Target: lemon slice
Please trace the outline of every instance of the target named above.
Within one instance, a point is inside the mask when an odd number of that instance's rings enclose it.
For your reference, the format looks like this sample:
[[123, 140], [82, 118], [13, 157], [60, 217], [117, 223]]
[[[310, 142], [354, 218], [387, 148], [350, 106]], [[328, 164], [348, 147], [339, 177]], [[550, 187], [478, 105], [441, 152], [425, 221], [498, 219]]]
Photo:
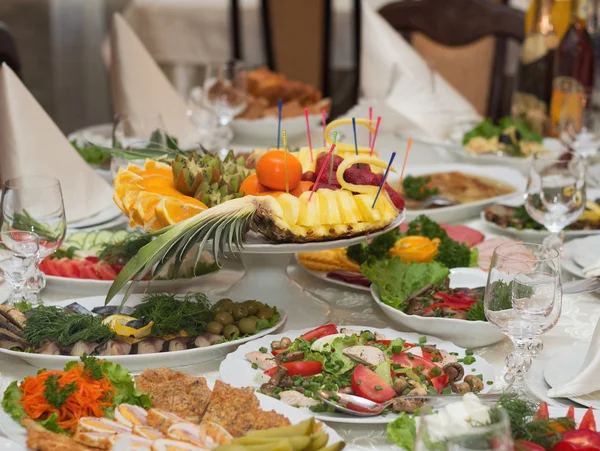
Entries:
[[139, 319], [126, 315], [116, 314], [109, 316], [102, 321], [103, 324], [108, 326], [112, 330], [119, 336], [128, 337], [141, 338], [150, 335], [154, 322], [152, 321], [141, 328], [135, 328], [126, 325], [131, 321], [136, 321]]

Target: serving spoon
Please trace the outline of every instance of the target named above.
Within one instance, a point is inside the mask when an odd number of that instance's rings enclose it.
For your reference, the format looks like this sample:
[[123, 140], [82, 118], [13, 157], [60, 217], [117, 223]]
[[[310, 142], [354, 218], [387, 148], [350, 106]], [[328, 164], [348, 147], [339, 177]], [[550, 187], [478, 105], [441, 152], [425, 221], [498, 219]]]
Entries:
[[[379, 415], [388, 407], [398, 399], [409, 400], [432, 400], [441, 401], [448, 403], [460, 400], [463, 396], [458, 394], [452, 395], [426, 394], [428, 395], [412, 395], [396, 397], [382, 403], [378, 403], [359, 396], [344, 393], [319, 390], [317, 393], [320, 399], [327, 404], [339, 411], [354, 416], [367, 417]], [[491, 401], [497, 401], [501, 395], [499, 394], [478, 394], [476, 395], [480, 400]]]
[[441, 196], [431, 196], [426, 199], [420, 204], [418, 205], [418, 209], [426, 209], [430, 207], [447, 207], [457, 205], [458, 203], [456, 200]]

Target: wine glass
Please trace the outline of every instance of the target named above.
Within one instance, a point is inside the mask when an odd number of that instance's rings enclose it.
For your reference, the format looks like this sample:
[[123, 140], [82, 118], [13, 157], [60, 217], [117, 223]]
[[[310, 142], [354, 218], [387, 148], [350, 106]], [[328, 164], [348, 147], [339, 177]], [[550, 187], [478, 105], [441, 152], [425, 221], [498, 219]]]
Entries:
[[586, 195], [586, 159], [575, 153], [562, 154], [558, 152], [539, 152], [534, 155], [529, 174], [525, 198], [525, 208], [529, 215], [537, 222], [544, 225], [550, 232], [549, 236], [544, 239], [543, 244], [547, 247], [561, 249], [563, 240], [561, 235], [564, 228], [578, 219], [585, 209]]
[[228, 146], [233, 136], [230, 124], [234, 117], [244, 111], [247, 105], [247, 73], [244, 63], [237, 61], [231, 61], [226, 63], [209, 65], [207, 67], [203, 86], [204, 92], [203, 96], [205, 104], [217, 115], [219, 126], [218, 135], [221, 139], [222, 147], [219, 153], [223, 158], [228, 152]]
[[[443, 410], [432, 414], [422, 413], [418, 420], [418, 427], [414, 450], [421, 451], [513, 451], [513, 445], [509, 419], [507, 414], [503, 409], [496, 407], [490, 407], [483, 404], [465, 418], [461, 418], [462, 409], [452, 415]], [[465, 398], [463, 403], [474, 402]]]
[[204, 103], [202, 87], [195, 87], [190, 90], [188, 98], [188, 105], [187, 114], [191, 121], [195, 126], [199, 134], [200, 143], [204, 148], [212, 150], [217, 149], [220, 145], [217, 132], [218, 122], [217, 117]]
[[484, 298], [484, 307], [486, 318], [510, 338], [514, 346], [514, 351], [507, 356], [505, 362], [507, 370], [504, 377], [505, 386], [529, 396], [524, 384], [523, 378], [531, 366], [532, 360], [530, 350], [531, 345], [536, 338], [554, 327], [559, 318], [562, 305], [562, 285], [560, 273], [560, 259], [558, 251], [538, 244], [516, 242], [498, 246], [494, 251], [489, 271]]
[[12, 287], [12, 291], [7, 301], [8, 306], [12, 306], [15, 302], [19, 302], [27, 298], [24, 288], [29, 274], [34, 266], [39, 250], [38, 238], [36, 234], [28, 232], [16, 231], [13, 230], [0, 233], [0, 268], [2, 271], [5, 279], [9, 282]]
[[40, 302], [39, 292], [45, 287], [46, 282], [44, 274], [38, 268], [39, 263], [58, 249], [64, 240], [66, 232], [66, 220], [61, 187], [59, 180], [51, 177], [39, 176], [22, 176], [4, 182], [1, 210], [1, 231], [22, 231], [34, 233], [38, 236], [39, 249], [34, 267], [35, 272], [27, 282], [28, 302], [35, 304]]
[[[141, 117], [125, 115], [120, 115], [116, 117], [113, 131], [113, 147], [119, 149], [147, 149], [152, 148], [159, 149], [163, 149], [167, 147], [167, 139], [161, 114], [155, 114], [145, 117]], [[140, 166], [144, 165], [145, 159], [141, 158], [132, 160], [112, 155], [111, 162], [111, 172], [113, 180], [121, 167], [127, 167], [130, 162]]]

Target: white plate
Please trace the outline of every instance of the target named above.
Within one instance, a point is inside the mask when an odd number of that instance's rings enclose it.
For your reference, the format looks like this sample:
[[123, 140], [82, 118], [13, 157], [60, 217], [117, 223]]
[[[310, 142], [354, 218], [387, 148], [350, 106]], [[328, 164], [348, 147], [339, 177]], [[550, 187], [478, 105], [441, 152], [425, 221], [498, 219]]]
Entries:
[[[480, 216], [485, 225], [491, 229], [495, 233], [513, 236], [527, 242], [540, 242], [550, 234], [547, 230], [539, 230], [525, 229], [521, 230], [511, 227], [503, 228], [485, 218], [483, 210], [480, 215]], [[565, 239], [569, 239], [599, 234], [600, 230], [565, 230], [564, 235]], [[587, 198], [592, 199], [600, 198], [600, 189], [596, 188], [591, 188], [587, 190]], [[508, 200], [507, 205], [514, 206], [523, 205], [523, 202], [515, 202], [513, 198]], [[502, 202], [493, 202], [497, 204]]]
[[600, 255], [595, 251], [600, 248], [600, 236], [596, 235], [574, 240], [573, 240], [568, 243], [570, 256], [572, 259], [579, 267], [584, 268], [599, 263]]
[[315, 271], [310, 269], [305, 266], [299, 261], [298, 254], [296, 254], [295, 259], [298, 265], [304, 270], [313, 276], [321, 280], [338, 285], [344, 287], [366, 292], [370, 292], [370, 288], [365, 286], [353, 284], [336, 279], [327, 277], [328, 272], [322, 271]]
[[[220, 365], [219, 372], [222, 380], [236, 387], [252, 386], [258, 389], [259, 385], [253, 379], [263, 371], [259, 369], [253, 369], [251, 364], [245, 357], [246, 353], [258, 351], [261, 346], [269, 349], [272, 341], [279, 340], [284, 337], [288, 337], [292, 340], [315, 328], [309, 328], [300, 330], [288, 331], [280, 334], [264, 336], [251, 343], [244, 344], [234, 352], [230, 353]], [[331, 413], [313, 413], [307, 408], [299, 408], [297, 409], [313, 415], [320, 420], [338, 423], [367, 424], [388, 424], [397, 417], [393, 414], [373, 417], [354, 417], [337, 412]], [[379, 329], [344, 324], [343, 327], [356, 330], [369, 330], [383, 334], [388, 339], [403, 338], [410, 342], [418, 343], [422, 335], [397, 331], [391, 328]], [[480, 356], [475, 356], [477, 361], [470, 365], [465, 365], [465, 374], [483, 374], [483, 381], [495, 381], [495, 372], [492, 366]], [[450, 352], [458, 352], [458, 358], [464, 358], [465, 350], [449, 342], [441, 340], [432, 336], [428, 336], [427, 344], [436, 344], [438, 348]], [[489, 392], [493, 386], [485, 384], [482, 393]], [[477, 371], [471, 371], [473, 367]]]
[[11, 440], [3, 437], [0, 437], [0, 451], [26, 451], [26, 447]]
[[[452, 223], [479, 216], [482, 207], [496, 203], [517, 193], [525, 192], [526, 180], [521, 173], [511, 168], [500, 166], [479, 166], [467, 164], [447, 163], [436, 165], [408, 166], [406, 170], [406, 175], [419, 176], [435, 173], [440, 173], [457, 171], [471, 175], [499, 181], [514, 188], [514, 193], [464, 204], [440, 208], [423, 210], [406, 210], [406, 220], [411, 220], [423, 214], [438, 222]], [[396, 187], [400, 176], [396, 174], [389, 174], [389, 183], [392, 187]], [[442, 191], [440, 195], [445, 195]]]
[[[424, 317], [407, 314], [382, 302], [375, 283], [371, 287], [371, 293], [376, 303], [390, 320], [398, 325], [406, 327], [422, 334], [433, 335], [445, 340], [449, 340], [459, 346], [469, 348], [487, 346], [502, 340], [506, 337], [495, 327], [491, 323], [482, 321], [469, 321], [446, 318]], [[471, 268], [456, 268], [451, 270], [450, 277], [450, 283], [451, 287], [475, 288], [485, 286], [487, 282], [487, 274], [479, 269]]]
[[[289, 419], [292, 424], [296, 424], [309, 419], [310, 415], [271, 397], [256, 393], [261, 408], [266, 411], [273, 410]], [[0, 407], [0, 431], [13, 440], [24, 443], [27, 438], [26, 430], [19, 424], [15, 421]], [[328, 445], [342, 441], [342, 439], [335, 430], [323, 423], [323, 431], [329, 435]], [[0, 436], [0, 451], [25, 451], [24, 447], [8, 448], [3, 448], [2, 438]], [[207, 380], [209, 388], [213, 389], [214, 384]], [[2, 389], [4, 390], [10, 381], [2, 385]], [[3, 397], [3, 391], [0, 396]]]
[[[164, 366], [174, 368], [186, 366], [220, 358], [235, 350], [239, 345], [272, 333], [281, 327], [286, 319], [286, 312], [279, 310], [281, 317], [280, 321], [272, 328], [265, 329], [254, 335], [237, 340], [201, 348], [190, 349], [174, 352], [162, 352], [153, 354], [113, 356], [103, 356], [102, 359], [118, 363], [126, 367], [131, 371], [142, 371], [148, 368], [156, 368]], [[71, 356], [57, 356], [13, 351], [0, 348], [0, 352], [17, 357], [35, 367], [53, 369], [63, 369], [66, 363], [78, 358]], [[95, 307], [104, 306], [105, 296], [95, 296], [84, 298], [67, 300], [53, 304], [60, 307], [64, 307], [73, 302], [77, 302], [90, 311]], [[139, 294], [132, 294], [126, 303], [127, 306], [134, 306], [140, 303], [144, 296]], [[117, 295], [108, 305], [119, 305], [122, 299], [122, 295]], [[207, 295], [210, 301], [217, 301], [220, 297], [211, 295]]]
[[[547, 361], [544, 373], [544, 378], [550, 387], [554, 388], [569, 382], [581, 370], [587, 352], [587, 348], [581, 347], [570, 347], [556, 353], [552, 358]], [[600, 390], [590, 394], [574, 397], [569, 397], [569, 399], [582, 405], [596, 409], [600, 409]]]
[[72, 229], [77, 229], [77, 230], [94, 227], [98, 227], [115, 220], [124, 218], [127, 219], [123, 212], [113, 203], [111, 203], [110, 207], [101, 211], [96, 214], [92, 216], [78, 221], [68, 222], [68, 227]]
[[[105, 296], [108, 292], [113, 282], [112, 280], [81, 279], [46, 275], [46, 281], [47, 283], [46, 288], [55, 292], [67, 293], [72, 296], [74, 295], [81, 296]], [[168, 292], [166, 293], [181, 292], [185, 289], [190, 292], [201, 283], [203, 275], [197, 277], [168, 280], [141, 281], [135, 286], [134, 293], [147, 293]]]
[[[231, 124], [233, 130], [236, 135], [258, 139], [261, 143], [269, 143], [271, 147], [275, 147], [277, 142], [278, 119], [277, 116], [268, 116], [263, 118], [251, 120], [247, 119], [234, 119]], [[282, 119], [281, 124], [281, 130], [285, 130], [288, 138], [296, 138], [307, 134], [305, 115], [295, 117]], [[313, 144], [320, 142], [322, 132], [316, 133], [316, 129], [321, 123], [322, 119], [320, 114], [309, 116], [309, 122], [311, 126], [311, 135], [313, 139]]]
[[[584, 278], [586, 277], [583, 271], [583, 267], [575, 261], [575, 254], [581, 254], [586, 244], [598, 246], [600, 237], [596, 235], [586, 237], [572, 240], [564, 244], [561, 256], [561, 268], [578, 277]], [[590, 252], [590, 249], [598, 249], [593, 247], [588, 247], [587, 251]], [[595, 255], [593, 251], [591, 255]]]

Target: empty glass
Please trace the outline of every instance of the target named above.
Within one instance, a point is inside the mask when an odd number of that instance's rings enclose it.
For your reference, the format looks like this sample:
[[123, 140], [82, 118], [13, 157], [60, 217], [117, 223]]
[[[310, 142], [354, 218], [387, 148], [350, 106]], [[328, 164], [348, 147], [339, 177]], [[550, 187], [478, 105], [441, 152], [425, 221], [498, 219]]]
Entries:
[[[167, 147], [167, 140], [162, 118], [161, 114], [155, 114], [145, 117], [141, 117], [124, 115], [120, 115], [116, 118], [113, 133], [113, 147], [120, 149], [141, 149], [154, 148], [159, 149]], [[111, 159], [111, 173], [114, 180], [116, 174], [121, 167], [127, 167], [130, 162], [143, 167], [145, 160], [144, 158], [132, 160], [113, 155]]]
[[50, 177], [40, 176], [25, 176], [7, 180], [4, 184], [2, 200], [1, 217], [3, 232], [21, 231], [35, 233], [39, 241], [39, 248], [35, 268], [35, 273], [27, 282], [28, 301], [32, 303], [40, 302], [39, 293], [45, 286], [45, 276], [37, 267], [40, 262], [60, 247], [65, 237], [66, 231], [66, 220], [61, 187], [59, 180]]
[[560, 259], [558, 251], [538, 244], [524, 243], [510, 243], [496, 247], [494, 251], [488, 277], [484, 300], [486, 318], [512, 340], [515, 350], [506, 357], [505, 387], [528, 394], [522, 379], [531, 366], [531, 358], [530, 347], [536, 338], [554, 327], [559, 318], [562, 305], [562, 284], [560, 274]]
[[247, 72], [244, 64], [238, 61], [231, 61], [223, 64], [207, 65], [203, 88], [204, 92], [203, 98], [205, 103], [216, 115], [220, 126], [217, 132], [222, 143], [221, 155], [225, 156], [229, 150], [228, 146], [233, 136], [230, 124], [234, 117], [244, 111], [247, 105]]
[[223, 147], [219, 139], [218, 133], [216, 133], [218, 125], [217, 116], [203, 103], [203, 92], [201, 86], [192, 88], [188, 97], [188, 105], [187, 114], [191, 121], [196, 127], [199, 133], [200, 143], [205, 149], [212, 150], [217, 150]]
[[585, 209], [586, 195], [586, 183], [585, 179], [586, 167], [586, 159], [575, 153], [562, 154], [557, 152], [541, 152], [534, 155], [528, 178], [525, 201], [525, 207], [529, 215], [537, 222], [544, 225], [551, 233], [543, 242], [546, 247], [561, 249], [562, 245], [562, 232], [565, 227], [578, 219]]
[[476, 414], [477, 418], [464, 419], [454, 415], [450, 420], [450, 424], [445, 424], [441, 428], [440, 421], [436, 418], [436, 414], [430, 415], [423, 414], [418, 419], [418, 427], [414, 450], [421, 451], [513, 451], [513, 445], [509, 420], [505, 411], [500, 408], [486, 410], [482, 409]]
[[15, 302], [19, 302], [27, 298], [24, 288], [28, 278], [35, 264], [39, 249], [38, 244], [38, 238], [36, 234], [28, 232], [14, 231], [0, 232], [0, 268], [5, 279], [9, 282], [12, 287], [12, 291], [7, 301], [8, 306], [12, 306]]

